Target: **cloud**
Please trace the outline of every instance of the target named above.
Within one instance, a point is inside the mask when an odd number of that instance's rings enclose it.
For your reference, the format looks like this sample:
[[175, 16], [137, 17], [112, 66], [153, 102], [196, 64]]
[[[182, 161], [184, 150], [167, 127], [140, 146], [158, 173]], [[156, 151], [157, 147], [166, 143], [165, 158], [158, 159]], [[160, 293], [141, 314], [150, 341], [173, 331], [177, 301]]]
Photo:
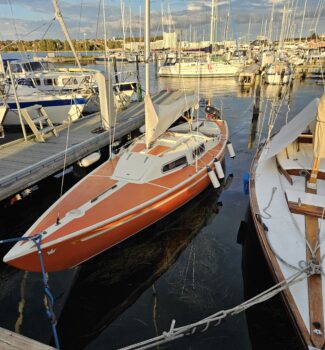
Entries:
[[[161, 0], [152, 2], [151, 15], [152, 34], [161, 34], [162, 21], [166, 29], [169, 24], [173, 30], [182, 31], [183, 35], [189, 35], [189, 29], [190, 25], [198, 40], [206, 39], [209, 29], [211, 10], [211, 0]], [[102, 8], [99, 8], [100, 0], [58, 0], [63, 17], [73, 38], [82, 39], [85, 32], [87, 38], [103, 37], [103, 19]], [[274, 27], [281, 23], [283, 7], [290, 0], [231, 0], [231, 9], [229, 23], [229, 31], [244, 33], [247, 31], [249, 20], [252, 24], [251, 30], [254, 35], [259, 34], [262, 22], [270, 20], [272, 4], [275, 3]], [[31, 40], [41, 38], [54, 15], [54, 11], [51, 0], [11, 0], [17, 31], [20, 37], [38, 27], [27, 39]], [[106, 0], [106, 16], [108, 36], [122, 37], [122, 27], [120, 1], [116, 0]], [[129, 36], [129, 4], [131, 8], [132, 19], [131, 20], [132, 31], [136, 37], [141, 26], [142, 30], [144, 10], [143, 0], [125, 0], [125, 27]], [[2, 24], [1, 37], [7, 39], [15, 39], [14, 21], [11, 17], [11, 10], [8, 4], [8, 0], [0, 0], [0, 11]], [[228, 0], [218, 0], [218, 21], [219, 37], [223, 34], [228, 8]], [[46, 35], [47, 38], [64, 38], [59, 24], [55, 21]], [[308, 0], [305, 22], [313, 18], [318, 0]], [[302, 16], [304, 1], [294, 0], [294, 5], [297, 4], [295, 15], [296, 26], [299, 27]], [[318, 26], [319, 33], [325, 31], [324, 20], [325, 14], [323, 9]], [[161, 19], [161, 2], [164, 8], [164, 15]], [[168, 15], [168, 3], [171, 11], [171, 19]], [[140, 6], [142, 15], [141, 21], [139, 18]], [[310, 30], [307, 23], [306, 31]]]

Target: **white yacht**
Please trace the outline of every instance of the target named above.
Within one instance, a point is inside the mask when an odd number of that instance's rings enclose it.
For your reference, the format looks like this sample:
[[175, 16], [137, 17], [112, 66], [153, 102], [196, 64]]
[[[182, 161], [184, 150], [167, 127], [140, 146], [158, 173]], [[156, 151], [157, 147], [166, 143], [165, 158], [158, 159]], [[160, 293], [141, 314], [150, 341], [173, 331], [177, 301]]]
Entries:
[[[43, 92], [31, 86], [27, 86], [17, 85], [16, 91], [19, 102], [19, 106], [21, 109], [37, 105], [42, 106], [53, 124], [61, 124], [66, 121], [75, 121], [81, 117], [88, 99], [83, 94], [75, 93], [55, 93]], [[20, 121], [13, 89], [11, 85], [3, 85], [0, 93], [3, 100], [8, 109], [5, 119], [3, 121], [2, 125], [7, 126], [13, 126], [20, 125]], [[31, 112], [32, 114], [37, 112]]]
[[163, 65], [159, 70], [159, 76], [164, 77], [171, 77], [175, 76], [186, 77], [233, 77], [239, 74], [241, 67], [234, 65], [224, 61], [214, 61], [208, 58], [207, 60], [181, 60], [175, 57], [171, 58], [168, 57]]
[[282, 61], [277, 61], [265, 67], [264, 76], [265, 82], [268, 84], [280, 85], [285, 84], [289, 84], [293, 78], [293, 71], [290, 64], [288, 62]]

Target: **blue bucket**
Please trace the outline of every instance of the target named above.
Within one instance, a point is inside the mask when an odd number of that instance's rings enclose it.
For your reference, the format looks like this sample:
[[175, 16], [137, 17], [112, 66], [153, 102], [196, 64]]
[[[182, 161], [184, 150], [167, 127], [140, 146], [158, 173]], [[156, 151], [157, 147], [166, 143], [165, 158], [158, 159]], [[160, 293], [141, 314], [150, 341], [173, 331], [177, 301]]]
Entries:
[[243, 186], [244, 194], [249, 194], [249, 172], [245, 172], [243, 175]]

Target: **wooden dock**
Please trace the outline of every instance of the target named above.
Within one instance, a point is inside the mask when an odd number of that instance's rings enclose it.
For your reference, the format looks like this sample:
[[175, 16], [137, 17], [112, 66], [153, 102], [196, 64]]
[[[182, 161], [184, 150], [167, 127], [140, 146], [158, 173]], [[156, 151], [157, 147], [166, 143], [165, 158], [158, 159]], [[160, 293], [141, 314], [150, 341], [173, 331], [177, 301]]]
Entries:
[[240, 72], [238, 80], [239, 84], [243, 85], [244, 86], [249, 86], [254, 85], [256, 78], [256, 76], [260, 74], [260, 65], [259, 65], [255, 63], [245, 67], [244, 68], [242, 72]]
[[[137, 129], [144, 124], [144, 102], [134, 102], [126, 110], [118, 114], [115, 130], [104, 131], [98, 134], [92, 132], [101, 125], [100, 117], [99, 113], [88, 117], [82, 118], [71, 124], [69, 128], [66, 126], [62, 126], [58, 129], [59, 133], [58, 137], [53, 136], [44, 142], [36, 142], [34, 137], [30, 137], [26, 142], [23, 138], [0, 146], [0, 201], [12, 196], [63, 169], [64, 161], [66, 162], [66, 167], [76, 162], [86, 156], [108, 145], [114, 131], [114, 139], [117, 140]], [[174, 93], [164, 91], [152, 96], [153, 102], [161, 102], [167, 100]]]
[[323, 73], [325, 71], [325, 67], [323, 64], [317, 63], [319, 64], [308, 64], [300, 65], [295, 67], [295, 75], [301, 79], [309, 78], [310, 79], [322, 79]]
[[51, 350], [56, 349], [52, 347], [31, 339], [11, 331], [5, 329], [0, 327], [0, 349], [3, 350], [14, 350], [12, 349], [21, 350]]

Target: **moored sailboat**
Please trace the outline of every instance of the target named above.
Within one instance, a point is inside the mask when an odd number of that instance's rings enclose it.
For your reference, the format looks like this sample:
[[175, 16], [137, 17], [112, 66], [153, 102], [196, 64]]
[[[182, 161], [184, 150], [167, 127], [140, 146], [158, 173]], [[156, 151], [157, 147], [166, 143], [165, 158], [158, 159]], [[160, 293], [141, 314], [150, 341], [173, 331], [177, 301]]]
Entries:
[[[224, 157], [227, 146], [228, 136], [227, 122], [219, 118], [218, 111], [210, 107], [206, 109], [206, 118], [194, 120], [193, 116], [198, 104], [198, 95], [179, 92], [170, 93], [165, 101], [158, 105], [153, 103], [149, 94], [149, 65], [146, 59], [146, 94], [145, 101], [146, 133], [114, 157], [101, 165], [70, 190], [45, 212], [26, 233], [23, 237], [30, 237], [41, 234], [44, 264], [46, 271], [57, 271], [77, 265], [124, 240], [167, 215], [189, 201], [203, 190], [212, 182], [216, 188], [219, 181], [213, 169], [218, 172], [220, 178], [224, 177], [220, 164]], [[40, 271], [41, 268], [36, 247], [32, 241], [24, 241], [16, 244], [4, 258], [5, 263], [30, 271]], [[149, 0], [146, 0], [146, 57], [149, 58]], [[174, 126], [172, 124], [182, 116], [187, 122]]]
[[288, 285], [283, 292], [284, 300], [302, 341], [306, 349], [323, 349], [325, 344], [324, 331], [324, 316], [325, 282], [323, 265], [325, 244], [324, 239], [325, 231], [322, 224], [325, 211], [324, 153], [325, 147], [325, 135], [323, 131], [325, 118], [325, 95], [320, 100], [317, 110], [318, 100], [314, 100], [272, 138], [260, 147], [252, 163], [250, 183], [250, 200], [251, 210], [258, 237], [267, 261], [276, 282], [286, 281], [296, 274], [296, 280], [294, 285]]

